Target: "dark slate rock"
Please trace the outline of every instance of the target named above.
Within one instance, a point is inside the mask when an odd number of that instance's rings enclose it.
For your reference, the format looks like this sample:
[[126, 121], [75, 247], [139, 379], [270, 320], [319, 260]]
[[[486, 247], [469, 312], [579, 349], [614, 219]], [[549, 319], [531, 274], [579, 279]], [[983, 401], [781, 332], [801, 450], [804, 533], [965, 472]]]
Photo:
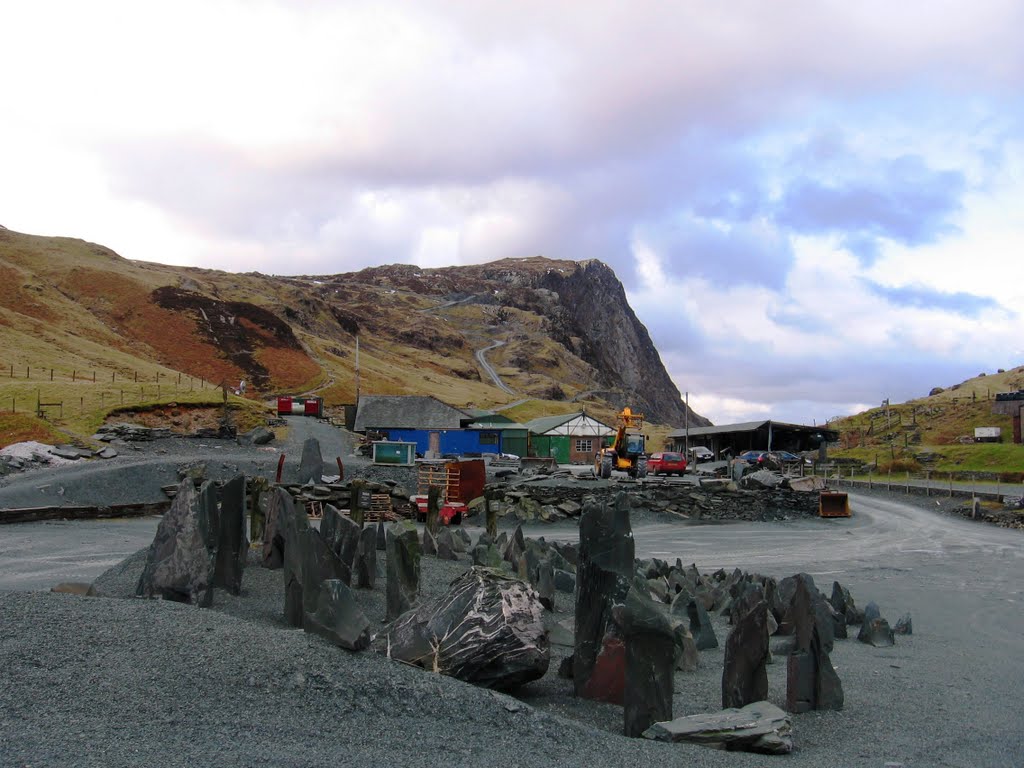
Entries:
[[549, 560], [544, 560], [538, 565], [533, 574], [534, 578], [530, 580], [538, 594], [538, 598], [546, 610], [555, 611], [555, 604], [554, 600], [555, 596], [554, 570]]
[[912, 635], [913, 633], [911, 613], [906, 613], [898, 620], [893, 628], [894, 634], [907, 635]]
[[473, 565], [497, 569], [500, 570], [506, 564], [497, 548], [492, 544], [488, 545], [477, 545], [472, 552], [472, 559]]
[[377, 529], [371, 526], [361, 529], [359, 541], [352, 569], [354, 586], [366, 589], [373, 589], [376, 583], [377, 573], [377, 551], [376, 547]]
[[147, 553], [146, 563], [136, 588], [136, 594], [141, 597], [165, 599], [207, 607], [212, 604], [213, 592], [214, 559], [206, 543], [208, 535], [201, 525], [199, 496], [191, 479], [185, 479], [179, 484], [176, 495], [169, 509], [163, 516]]
[[873, 602], [869, 602], [864, 610], [860, 629], [857, 639], [861, 642], [869, 644], [875, 647], [887, 647], [895, 644], [894, 633], [885, 619], [881, 617], [878, 605]]
[[385, 551], [386, 547], [386, 527], [383, 519], [378, 521], [376, 529], [376, 549], [379, 551]]
[[557, 675], [559, 678], [571, 680], [573, 675], [573, 658], [571, 654], [568, 656], [564, 657], [560, 663], [557, 671]]
[[646, 580], [646, 585], [648, 592], [653, 599], [661, 603], [669, 603], [669, 593], [667, 581], [661, 577]]
[[276, 488], [271, 492], [265, 520], [263, 533], [262, 566], [271, 569], [283, 568], [285, 547], [285, 535], [284, 522], [290, 512], [294, 507], [294, 502], [290, 494], [282, 488]]
[[407, 521], [393, 523], [387, 530], [386, 569], [386, 614], [389, 621], [397, 618], [414, 606], [419, 594], [421, 552], [416, 527]]
[[867, 619], [866, 615], [858, 635], [858, 640], [876, 647], [888, 647], [895, 645], [894, 632], [890, 627], [886, 619], [882, 618]]
[[572, 565], [574, 569], [578, 566], [579, 558], [579, 547], [577, 543], [553, 542], [552, 546], [559, 554], [563, 558]]
[[647, 596], [646, 590], [631, 589], [624, 604], [613, 607], [614, 619], [622, 633], [625, 643], [624, 734], [628, 737], [640, 737], [653, 723], [672, 719], [673, 681], [676, 639], [672, 626], [661, 608]]
[[766, 664], [769, 653], [767, 626], [767, 603], [762, 599], [745, 614], [738, 617], [736, 623], [726, 639], [722, 686], [723, 708], [738, 708], [767, 699], [768, 688]]
[[349, 586], [339, 579], [327, 579], [320, 584], [315, 611], [306, 613], [304, 620], [304, 630], [323, 636], [336, 645], [348, 650], [361, 651], [370, 645], [370, 623], [356, 601]]
[[307, 515], [293, 504], [289, 496], [287, 502], [281, 504], [278, 510], [279, 526], [285, 543], [284, 548], [283, 576], [285, 592], [284, 617], [289, 626], [302, 627], [305, 613], [303, 590], [306, 582], [302, 570], [305, 559], [304, 554], [306, 539], [310, 529]]
[[338, 509], [330, 505], [325, 505], [319, 529], [320, 536], [336, 556], [341, 565], [342, 569], [338, 577], [348, 585], [352, 586], [352, 571], [363, 530], [357, 523], [341, 513]]
[[511, 563], [515, 568], [526, 551], [527, 547], [521, 525], [518, 525], [506, 545], [502, 550], [502, 556], [505, 561]]
[[578, 559], [575, 613], [574, 684], [577, 696], [584, 696], [599, 654], [602, 650], [611, 620], [611, 609], [614, 604], [623, 602], [629, 590], [634, 568], [635, 545], [629, 519], [629, 501], [625, 494], [619, 494], [614, 506], [591, 501], [585, 506], [580, 521], [580, 537]]
[[555, 589], [559, 591], [571, 594], [575, 592], [576, 578], [574, 574], [560, 569], [555, 569], [553, 573], [554, 583]]
[[425, 556], [437, 556], [437, 545], [435, 536], [431, 532], [428, 527], [425, 526], [422, 533], [421, 544], [421, 554]]
[[842, 686], [825, 649], [820, 630], [826, 624], [831, 632], [832, 617], [823, 618], [815, 605], [817, 593], [812, 594], [806, 579], [799, 578], [796, 583], [796, 588], [788, 611], [794, 626], [794, 647], [787, 659], [787, 690], [786, 707], [790, 712], [799, 713], [817, 709], [841, 710], [843, 706], [844, 698]]
[[249, 544], [246, 534], [246, 481], [244, 476], [238, 475], [226, 483], [221, 490], [221, 501], [219, 513], [219, 526], [215, 558], [214, 578], [213, 583], [215, 587], [222, 588], [234, 595], [240, 595], [243, 574], [248, 552]]
[[543, 620], [543, 610], [536, 593], [528, 584], [492, 569], [474, 567], [454, 581], [446, 592], [436, 599], [424, 602], [395, 621], [378, 638], [376, 646], [392, 658], [487, 688], [507, 690], [540, 678], [546, 673], [550, 662], [550, 652]]
[[862, 623], [863, 619], [863, 612], [856, 607], [854, 600], [848, 589], [844, 588], [838, 581], [834, 581], [830, 601], [833, 608], [837, 613], [845, 616], [845, 621], [847, 626], [858, 625]]
[[712, 621], [700, 602], [691, 598], [686, 604], [685, 612], [689, 625], [689, 629], [698, 650], [705, 650], [717, 648], [719, 644], [714, 629]]
[[793, 750], [791, 717], [782, 710], [767, 701], [758, 701], [739, 709], [726, 709], [716, 713], [686, 716], [667, 722], [655, 723], [642, 735], [646, 738], [669, 742], [687, 742], [721, 749], [769, 754], [788, 754]]
[[[439, 531], [435, 541], [437, 558], [443, 560], [456, 561], [460, 558], [456, 550], [456, 538], [452, 533], [450, 528], [444, 527]], [[458, 544], [462, 544], [461, 538]]]
[[314, 438], [309, 438], [304, 441], [298, 473], [297, 481], [301, 486], [309, 483], [318, 484], [322, 483], [323, 471], [323, 460], [319, 441]]
[[249, 431], [240, 435], [238, 439], [240, 443], [251, 445], [265, 445], [271, 442], [275, 439], [275, 432], [264, 426], [259, 426]]
[[692, 634], [688, 629], [685, 622], [679, 619], [671, 619], [674, 639], [674, 668], [687, 673], [694, 673], [699, 668], [699, 653]]
[[740, 582], [735, 584], [732, 592], [734, 596], [732, 601], [728, 607], [729, 623], [734, 625], [739, 617], [747, 614], [753, 606], [760, 602], [765, 601], [763, 586], [759, 583], [745, 582]]

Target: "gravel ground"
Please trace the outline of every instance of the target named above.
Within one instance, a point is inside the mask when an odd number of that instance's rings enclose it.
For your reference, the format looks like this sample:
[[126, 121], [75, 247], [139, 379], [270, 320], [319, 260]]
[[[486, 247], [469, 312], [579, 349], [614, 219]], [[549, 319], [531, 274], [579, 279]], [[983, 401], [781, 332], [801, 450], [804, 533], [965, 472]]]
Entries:
[[[570, 682], [555, 675], [566, 648], [554, 645], [549, 674], [508, 697], [395, 663], [371, 652], [352, 654], [284, 624], [282, 572], [249, 567], [240, 598], [218, 592], [212, 610], [166, 602], [130, 599], [146, 553], [143, 549], [95, 581], [103, 599], [42, 592], [0, 592], [0, 766], [250, 765], [537, 766], [761, 766], [778, 761], [801, 766], [1020, 766], [1024, 752], [1024, 720], [1014, 704], [1024, 683], [1024, 665], [1006, 666], [1000, 661], [1021, 645], [1014, 633], [980, 635], [1003, 649], [991, 657], [968, 645], [972, 622], [984, 620], [993, 599], [968, 616], [938, 612], [957, 628], [917, 626], [918, 635], [899, 638], [895, 648], [875, 649], [852, 640], [838, 641], [831, 657], [847, 692], [844, 711], [807, 713], [794, 718], [795, 753], [782, 759], [623, 738], [621, 707], [575, 699]], [[95, 476], [76, 466], [59, 470], [75, 503], [112, 503], [147, 483], [170, 484], [177, 464], [208, 457], [194, 441], [166, 440], [143, 448], [144, 460], [114, 459], [132, 470], [132, 480]], [[880, 561], [858, 571], [853, 594], [861, 604], [877, 599], [890, 621], [935, 580], [924, 570]], [[720, 649], [702, 652], [697, 673], [676, 673], [675, 715], [718, 710], [726, 624], [716, 617]], [[272, 474], [277, 453], [229, 449], [213, 463], [217, 471]], [[469, 562], [448, 563], [424, 557], [422, 591], [426, 597], [438, 594]], [[52, 483], [50, 470], [37, 470], [0, 487], [0, 507], [23, 492]], [[375, 590], [356, 592], [375, 630], [383, 626], [384, 579]], [[780, 705], [785, 694], [785, 665], [781, 655], [769, 668], [770, 699]], [[530, 530], [560, 539], [573, 539], [577, 525], [570, 521]], [[572, 596], [558, 593], [552, 623], [571, 622]], [[948, 571], [941, 590], [969, 584], [957, 569]], [[664, 523], [664, 515], [637, 513], [634, 526]], [[940, 511], [935, 500], [910, 496], [897, 500]], [[1018, 564], [1006, 561], [1005, 582], [1013, 586]], [[300, 435], [282, 447], [298, 461]], [[83, 502], [79, 497], [93, 491], [103, 501]], [[971, 565], [978, 577], [987, 564]], [[1018, 610], [1011, 598], [1004, 610]]]

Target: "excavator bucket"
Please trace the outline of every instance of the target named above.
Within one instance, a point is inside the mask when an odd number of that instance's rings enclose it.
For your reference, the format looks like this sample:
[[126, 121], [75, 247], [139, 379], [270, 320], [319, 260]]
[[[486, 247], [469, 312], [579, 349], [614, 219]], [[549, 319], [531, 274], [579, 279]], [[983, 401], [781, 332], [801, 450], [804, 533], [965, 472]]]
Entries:
[[819, 516], [824, 518], [839, 517], [850, 517], [851, 515], [847, 493], [822, 491], [820, 494], [819, 501]]

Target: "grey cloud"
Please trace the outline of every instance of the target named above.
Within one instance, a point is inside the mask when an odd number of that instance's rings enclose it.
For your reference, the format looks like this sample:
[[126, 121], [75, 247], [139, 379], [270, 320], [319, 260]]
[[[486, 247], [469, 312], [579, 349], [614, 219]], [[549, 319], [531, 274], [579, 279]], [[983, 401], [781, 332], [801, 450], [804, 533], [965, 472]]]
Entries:
[[964, 292], [948, 293], [938, 291], [922, 286], [910, 286], [888, 287], [867, 279], [861, 279], [862, 284], [872, 293], [897, 306], [942, 310], [969, 317], [977, 317], [983, 310], [996, 308], [1000, 305], [990, 297], [980, 296]]

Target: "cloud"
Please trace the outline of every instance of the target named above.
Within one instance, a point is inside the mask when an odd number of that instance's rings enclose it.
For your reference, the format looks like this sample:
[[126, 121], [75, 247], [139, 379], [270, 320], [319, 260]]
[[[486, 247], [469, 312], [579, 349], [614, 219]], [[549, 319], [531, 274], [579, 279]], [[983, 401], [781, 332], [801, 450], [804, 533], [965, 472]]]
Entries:
[[[956, 230], [952, 217], [962, 210], [961, 199], [966, 187], [963, 173], [951, 170], [936, 171], [929, 168], [921, 157], [901, 156], [891, 161], [873, 178], [856, 178], [825, 183], [817, 180], [802, 180], [787, 189], [776, 214], [777, 220], [798, 232], [809, 234], [842, 233], [854, 247], [863, 240], [885, 238], [912, 245], [931, 242]], [[859, 169], [851, 167], [852, 172], [857, 173]]]
[[935, 309], [960, 315], [976, 317], [984, 310], [992, 309], [998, 306], [997, 302], [990, 297], [974, 295], [966, 292], [946, 293], [921, 286], [910, 285], [897, 287], [887, 287], [866, 279], [864, 283], [868, 290], [893, 305], [923, 309]]

